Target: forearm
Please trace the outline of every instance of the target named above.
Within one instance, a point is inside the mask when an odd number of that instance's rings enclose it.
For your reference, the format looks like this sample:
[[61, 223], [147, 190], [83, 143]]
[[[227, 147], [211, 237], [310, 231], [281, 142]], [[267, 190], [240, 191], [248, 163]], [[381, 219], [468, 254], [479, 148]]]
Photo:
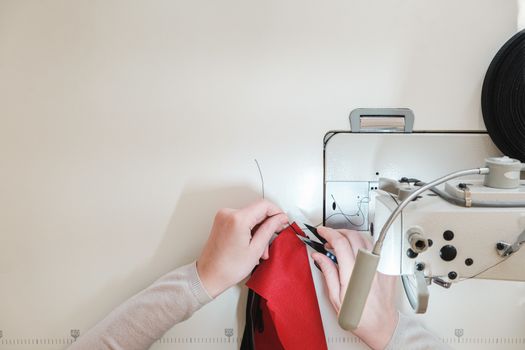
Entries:
[[69, 349], [73, 350], [96, 349], [113, 349], [140, 350], [147, 349], [168, 330], [176, 324], [187, 319], [197, 310], [211, 300], [203, 286], [197, 273], [195, 261], [193, 263], [183, 266], [163, 276], [149, 287], [125, 302], [113, 311], [103, 320], [74, 343]]
[[416, 350], [430, 349], [437, 350], [448, 350], [452, 348], [445, 344], [433, 334], [424, 328], [413, 318], [411, 318], [399, 312], [399, 321], [390, 341], [385, 350], [403, 350], [407, 349]]

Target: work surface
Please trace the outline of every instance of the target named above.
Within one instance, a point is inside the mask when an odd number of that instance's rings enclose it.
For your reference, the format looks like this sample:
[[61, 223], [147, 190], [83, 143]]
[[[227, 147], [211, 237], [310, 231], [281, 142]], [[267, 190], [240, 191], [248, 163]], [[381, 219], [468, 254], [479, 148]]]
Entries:
[[[487, 66], [499, 47], [516, 31], [517, 4], [512, 0], [418, 1], [340, 0], [324, 2], [284, 1], [38, 1], [0, 0], [0, 343], [0, 349], [61, 349], [118, 305], [163, 274], [196, 258], [208, 234], [214, 214], [219, 207], [239, 207], [261, 196], [261, 185], [254, 159], [258, 158], [264, 175], [266, 195], [291, 214], [301, 212], [312, 224], [320, 223], [322, 214], [322, 138], [328, 130], [348, 128], [347, 112], [356, 107], [412, 107], [416, 116], [415, 129], [484, 129], [479, 103], [481, 83]], [[431, 287], [431, 305], [425, 323], [458, 349], [517, 349], [525, 347], [525, 285], [506, 282], [466, 281], [447, 291]], [[155, 349], [234, 349], [242, 332], [246, 289], [233, 288], [161, 338]], [[338, 329], [317, 272], [313, 268], [330, 349], [365, 349], [354, 337]]]

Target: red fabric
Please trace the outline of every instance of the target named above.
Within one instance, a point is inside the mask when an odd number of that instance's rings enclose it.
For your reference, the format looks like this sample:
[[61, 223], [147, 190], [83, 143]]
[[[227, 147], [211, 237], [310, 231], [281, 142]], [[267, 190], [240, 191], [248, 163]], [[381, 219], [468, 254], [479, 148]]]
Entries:
[[260, 304], [264, 326], [263, 334], [255, 330], [254, 338], [256, 350], [269, 350], [284, 349], [288, 350], [301, 349], [311, 349], [320, 350], [327, 349], [326, 341], [316, 294], [307, 253], [306, 245], [296, 236], [296, 232], [304, 235], [297, 225], [291, 224], [295, 227], [289, 227], [280, 233], [269, 248], [269, 259], [262, 262], [256, 269], [247, 283], [248, 287], [263, 298]]

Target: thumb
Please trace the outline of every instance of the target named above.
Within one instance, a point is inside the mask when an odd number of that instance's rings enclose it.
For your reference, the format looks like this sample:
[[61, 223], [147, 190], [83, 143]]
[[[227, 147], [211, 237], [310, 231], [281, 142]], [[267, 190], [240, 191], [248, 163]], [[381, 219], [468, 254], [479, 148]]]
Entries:
[[341, 305], [341, 295], [340, 293], [341, 289], [338, 270], [335, 264], [329, 258], [322, 254], [316, 252], [312, 254], [312, 258], [319, 266], [321, 270], [325, 280], [329, 299], [336, 312], [338, 313]]
[[288, 223], [288, 219], [285, 214], [281, 213], [270, 217], [261, 223], [253, 235], [250, 244], [251, 249], [255, 250], [255, 251], [259, 258], [263, 253], [274, 233], [280, 231], [284, 224]]

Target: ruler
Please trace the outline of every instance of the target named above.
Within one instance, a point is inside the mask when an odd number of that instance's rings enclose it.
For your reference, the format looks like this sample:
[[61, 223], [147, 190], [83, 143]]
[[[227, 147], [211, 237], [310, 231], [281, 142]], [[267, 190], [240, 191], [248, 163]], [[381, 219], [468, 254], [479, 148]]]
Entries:
[[[490, 345], [492, 349], [498, 347], [522, 349], [525, 344], [525, 337], [464, 337], [458, 334], [456, 337], [446, 337], [440, 338], [441, 341], [454, 347], [462, 348], [464, 344], [466, 348], [473, 348], [473, 345]], [[58, 349], [64, 349], [64, 346], [72, 344], [77, 338], [73, 337], [38, 338], [34, 337], [24, 338], [16, 338], [2, 337], [0, 340], [0, 349], [14, 349], [26, 346], [31, 344], [31, 348], [42, 347]], [[188, 345], [195, 344], [204, 345], [209, 344], [211, 349], [213, 344], [232, 344], [237, 349], [243, 338], [230, 336], [218, 337], [175, 337], [165, 336], [156, 341], [156, 344], [183, 344]], [[354, 336], [342, 337], [329, 337], [327, 339], [327, 344], [362, 344], [363, 342], [358, 338]], [[48, 347], [51, 345], [56, 345], [56, 347]]]

